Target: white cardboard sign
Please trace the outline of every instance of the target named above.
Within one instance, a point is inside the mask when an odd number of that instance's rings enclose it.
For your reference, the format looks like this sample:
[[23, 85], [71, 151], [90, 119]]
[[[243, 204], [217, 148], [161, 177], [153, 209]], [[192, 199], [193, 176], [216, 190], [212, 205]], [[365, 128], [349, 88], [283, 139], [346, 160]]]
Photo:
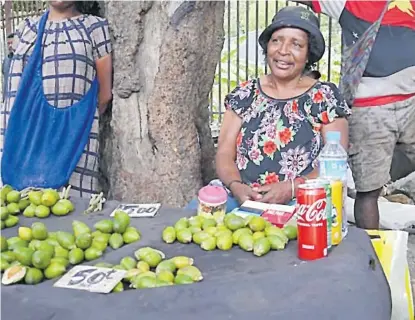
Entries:
[[131, 217], [135, 218], [136, 217], [154, 217], [157, 213], [161, 205], [160, 203], [157, 203], [153, 204], [121, 204], [112, 212], [110, 216], [114, 216], [115, 212], [119, 210], [121, 210], [125, 212]]
[[105, 268], [92, 266], [86, 266], [75, 266], [58, 280], [54, 285], [54, 287], [69, 288], [69, 289], [84, 290], [91, 292], [102, 293], [109, 293], [123, 278], [126, 275], [127, 271], [123, 270], [117, 270], [109, 268]]

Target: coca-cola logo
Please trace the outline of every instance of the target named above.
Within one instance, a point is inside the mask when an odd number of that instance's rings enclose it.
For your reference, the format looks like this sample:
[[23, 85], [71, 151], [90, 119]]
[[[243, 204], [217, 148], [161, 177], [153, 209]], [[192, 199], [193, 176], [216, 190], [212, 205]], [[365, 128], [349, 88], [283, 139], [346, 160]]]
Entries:
[[310, 222], [319, 222], [323, 220], [326, 220], [326, 199], [322, 198], [310, 205], [304, 204], [297, 205], [296, 212], [298, 216], [298, 220], [312, 223]]

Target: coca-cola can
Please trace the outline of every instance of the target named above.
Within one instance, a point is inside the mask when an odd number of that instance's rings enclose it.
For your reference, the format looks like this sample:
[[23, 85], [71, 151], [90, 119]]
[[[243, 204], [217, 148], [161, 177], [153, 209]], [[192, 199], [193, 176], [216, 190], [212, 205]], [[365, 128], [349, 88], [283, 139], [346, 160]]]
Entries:
[[327, 256], [327, 233], [326, 194], [325, 185], [317, 183], [311, 184], [309, 183], [300, 185], [297, 189], [296, 195], [297, 201], [296, 209], [298, 233], [297, 237], [298, 245], [298, 257], [302, 260], [316, 260]]

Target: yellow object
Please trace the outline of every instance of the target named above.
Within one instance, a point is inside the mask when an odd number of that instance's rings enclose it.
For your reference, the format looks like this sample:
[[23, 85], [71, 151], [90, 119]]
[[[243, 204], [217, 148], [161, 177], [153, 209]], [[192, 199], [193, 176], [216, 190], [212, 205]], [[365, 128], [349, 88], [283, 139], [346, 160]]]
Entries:
[[409, 269], [407, 259], [407, 251], [408, 233], [403, 231], [389, 231], [367, 230], [367, 233], [372, 237], [371, 241], [375, 251], [379, 259], [391, 290], [392, 310], [391, 320], [414, 320], [414, 315], [413, 300]]
[[342, 240], [342, 234], [343, 212], [344, 214], [343, 207], [343, 185], [342, 181], [338, 180], [331, 181], [331, 186], [332, 190], [331, 191], [333, 208], [332, 215], [332, 228], [331, 232], [332, 236], [332, 245], [339, 245]]

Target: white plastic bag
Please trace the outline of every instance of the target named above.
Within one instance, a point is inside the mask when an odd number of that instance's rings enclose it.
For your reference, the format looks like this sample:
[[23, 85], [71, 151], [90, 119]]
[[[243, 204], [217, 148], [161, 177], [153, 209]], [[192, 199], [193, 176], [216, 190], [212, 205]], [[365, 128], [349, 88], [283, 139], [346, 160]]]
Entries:
[[414, 320], [413, 300], [409, 269], [407, 259], [407, 255], [408, 233], [403, 231], [388, 231], [366, 230], [370, 236], [377, 235], [380, 237], [372, 238], [372, 244], [380, 261], [391, 290], [392, 312], [391, 320]]

